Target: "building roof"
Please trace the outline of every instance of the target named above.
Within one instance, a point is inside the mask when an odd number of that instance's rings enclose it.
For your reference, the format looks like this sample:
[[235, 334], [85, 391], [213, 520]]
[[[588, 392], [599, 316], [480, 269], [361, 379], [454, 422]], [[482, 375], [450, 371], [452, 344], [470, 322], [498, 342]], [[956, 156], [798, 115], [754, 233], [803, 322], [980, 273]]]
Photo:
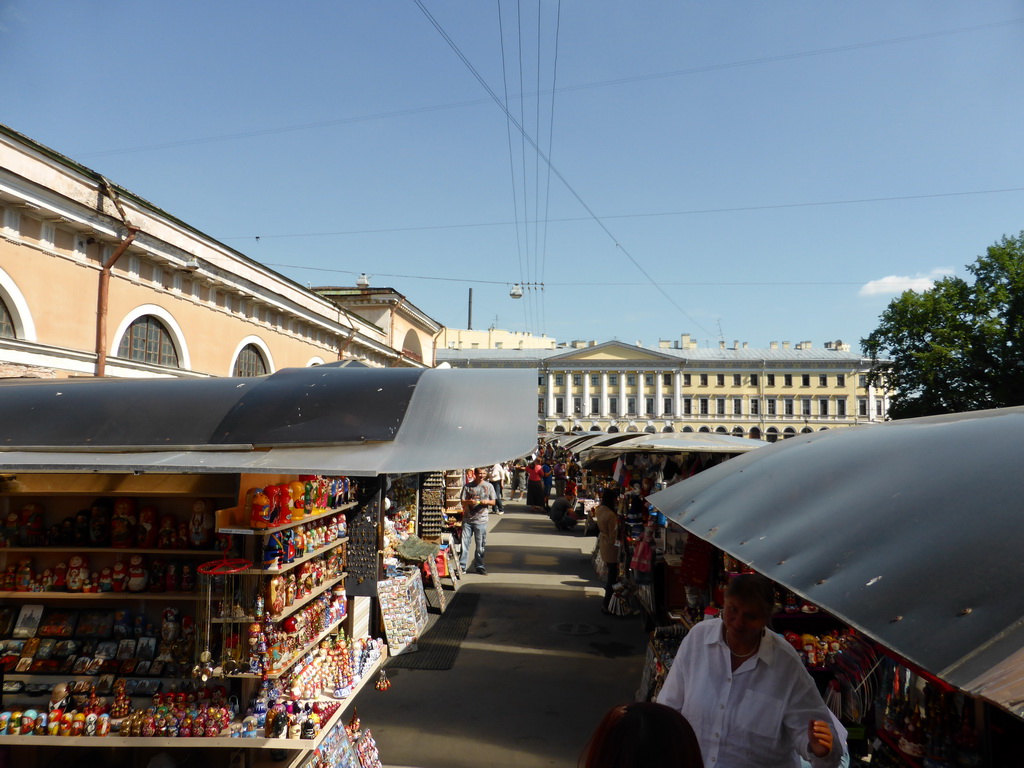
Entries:
[[776, 348], [646, 348], [616, 341], [611, 341], [579, 348], [535, 349], [438, 349], [435, 356], [438, 362], [444, 361], [455, 366], [462, 364], [525, 366], [544, 363], [550, 366], [565, 363], [609, 363], [635, 361], [650, 365], [660, 360], [667, 364], [736, 363], [759, 364], [763, 362], [808, 365], [838, 362], [860, 366], [868, 359], [857, 353], [839, 348], [780, 347]]

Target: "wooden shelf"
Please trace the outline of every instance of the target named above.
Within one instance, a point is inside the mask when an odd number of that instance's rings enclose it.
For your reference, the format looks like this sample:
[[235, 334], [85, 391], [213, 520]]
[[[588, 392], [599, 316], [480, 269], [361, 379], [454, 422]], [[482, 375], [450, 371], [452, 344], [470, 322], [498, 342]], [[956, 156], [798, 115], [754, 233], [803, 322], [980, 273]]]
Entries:
[[[349, 696], [342, 700], [339, 707], [320, 729], [315, 738], [304, 740], [259, 737], [255, 738], [233, 738], [229, 736], [204, 737], [200, 739], [189, 737], [131, 737], [112, 735], [104, 737], [85, 737], [21, 735], [0, 735], [0, 745], [23, 745], [77, 747], [89, 747], [188, 748], [203, 747], [300, 750], [304, 752], [317, 748], [332, 728], [344, 714], [345, 710], [365, 684], [371, 679], [386, 658], [386, 652], [375, 664], [371, 666]], [[281, 766], [280, 762], [273, 762], [268, 751], [266, 765]]]
[[356, 506], [358, 502], [350, 502], [337, 507], [328, 509], [323, 512], [313, 515], [306, 515], [301, 519], [277, 526], [269, 528], [256, 529], [249, 527], [219, 527], [218, 532], [224, 534], [232, 534], [254, 536], [264, 536], [283, 531], [342, 512]]
[[[348, 576], [347, 572], [342, 572], [341, 574], [326, 581], [310, 593], [286, 608], [283, 613], [271, 617], [272, 621], [277, 622], [293, 614], [342, 581]], [[260, 617], [248, 616], [239, 617], [213, 618], [211, 622], [217, 624], [252, 623], [262, 620]]]
[[25, 473], [5, 474], [0, 484], [0, 496], [50, 495], [81, 496], [108, 495], [127, 495], [144, 497], [165, 496], [194, 496], [238, 499], [238, 483], [236, 475], [190, 474], [76, 473]]
[[0, 546], [0, 555], [7, 553], [19, 554], [24, 553], [31, 553], [118, 554], [130, 555], [135, 554], [144, 554], [159, 555], [169, 557], [200, 557], [223, 558], [225, 553], [220, 550], [170, 549], [149, 549], [76, 546], [70, 545], [66, 546], [34, 546], [28, 547], [18, 546], [4, 547]]
[[198, 591], [188, 592], [101, 592], [93, 593], [71, 592], [34, 592], [0, 591], [0, 600], [9, 599], [19, 599], [31, 602], [39, 601], [46, 602], [57, 600], [115, 600], [152, 599], [197, 601], [199, 597]]
[[348, 536], [335, 540], [312, 552], [297, 558], [281, 567], [269, 569], [257, 568], [251, 568], [241, 572], [241, 575], [272, 575], [284, 573], [337, 547], [344, 543], [349, 542]]
[[[264, 675], [269, 679], [278, 679], [289, 672], [292, 666], [317, 645], [322, 640], [332, 633], [342, 624], [346, 617], [345, 616], [332, 624], [320, 633], [312, 640], [286, 660], [280, 666], [280, 671]], [[243, 673], [235, 673], [237, 674], [225, 675], [226, 678], [245, 679], [255, 679], [262, 680], [265, 676], [261, 674]]]

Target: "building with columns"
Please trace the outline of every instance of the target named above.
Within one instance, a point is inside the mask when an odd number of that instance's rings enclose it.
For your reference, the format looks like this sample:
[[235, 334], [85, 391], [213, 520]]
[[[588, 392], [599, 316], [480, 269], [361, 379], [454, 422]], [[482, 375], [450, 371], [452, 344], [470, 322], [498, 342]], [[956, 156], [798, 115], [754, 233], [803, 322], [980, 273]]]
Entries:
[[630, 432], [714, 432], [771, 441], [805, 432], [842, 427], [884, 420], [887, 412], [886, 393], [868, 384], [869, 360], [850, 351], [849, 346], [838, 341], [815, 348], [810, 341], [773, 343], [766, 349], [735, 343], [730, 347], [700, 348], [684, 333], [678, 341], [662, 341], [655, 350], [618, 342], [574, 342], [558, 350], [462, 349], [438, 349], [437, 362], [447, 362], [453, 367], [526, 367], [538, 369], [538, 429], [551, 433], [587, 431]]

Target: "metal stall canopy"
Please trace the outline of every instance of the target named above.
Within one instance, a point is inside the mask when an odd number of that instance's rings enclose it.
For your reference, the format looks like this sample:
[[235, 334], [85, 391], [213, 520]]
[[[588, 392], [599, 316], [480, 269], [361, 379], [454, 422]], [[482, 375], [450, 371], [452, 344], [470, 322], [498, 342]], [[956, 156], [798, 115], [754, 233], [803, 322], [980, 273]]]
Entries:
[[1024, 406], [892, 422], [866, 429], [852, 428], [804, 435], [739, 456], [648, 497], [648, 501], [684, 528], [830, 612], [915, 665], [967, 693], [988, 700], [1020, 718], [1024, 716], [1024, 486]]
[[328, 366], [287, 369], [259, 378], [10, 380], [0, 382], [0, 471], [99, 472], [345, 474], [355, 476], [411, 473], [490, 464], [529, 452], [536, 443], [536, 371], [504, 371], [448, 369], [377, 369]]
[[756, 440], [715, 433], [696, 433], [654, 434], [647, 433], [639, 435], [631, 435], [627, 439], [611, 444], [596, 444], [580, 449], [585, 461], [613, 458], [626, 453], [730, 453], [738, 454], [764, 447], [769, 444]]

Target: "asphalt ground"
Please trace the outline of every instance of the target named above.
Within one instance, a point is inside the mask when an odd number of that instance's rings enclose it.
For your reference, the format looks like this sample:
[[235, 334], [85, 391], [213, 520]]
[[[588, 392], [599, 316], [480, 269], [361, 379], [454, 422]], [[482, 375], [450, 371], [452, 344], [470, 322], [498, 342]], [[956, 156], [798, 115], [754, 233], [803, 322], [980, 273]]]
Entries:
[[641, 678], [647, 642], [641, 618], [602, 615], [603, 580], [597, 577], [590, 561], [596, 538], [557, 531], [546, 515], [529, 512], [525, 504], [505, 501], [505, 515], [490, 514], [485, 554], [487, 576], [469, 573], [459, 582], [459, 591], [479, 593], [480, 601], [453, 666], [447, 670], [396, 669], [386, 671], [392, 685], [386, 692], [368, 685], [353, 703], [365, 728], [372, 732], [384, 766], [410, 768], [453, 768], [573, 766], [598, 722], [612, 706], [634, 700]]

